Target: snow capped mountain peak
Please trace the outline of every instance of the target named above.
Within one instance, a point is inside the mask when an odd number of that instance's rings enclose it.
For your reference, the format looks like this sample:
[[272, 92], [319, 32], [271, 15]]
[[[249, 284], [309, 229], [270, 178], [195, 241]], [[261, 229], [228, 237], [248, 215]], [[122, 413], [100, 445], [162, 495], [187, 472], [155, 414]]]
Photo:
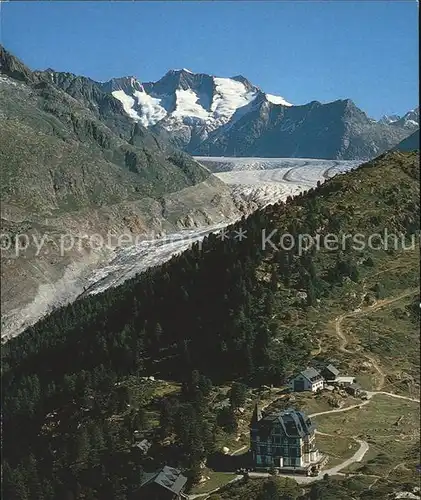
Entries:
[[169, 70], [159, 81], [140, 84], [133, 76], [112, 80], [111, 89], [112, 95], [122, 103], [124, 111], [134, 120], [139, 122], [146, 127], [158, 126], [170, 132], [176, 131], [188, 142], [206, 139], [209, 135], [222, 127], [230, 126], [256, 107], [260, 103], [265, 100], [273, 105], [292, 106], [283, 97], [265, 93], [241, 75], [229, 78], [219, 77], [201, 73], [194, 73], [187, 68]]
[[390, 115], [383, 115], [379, 121], [379, 123], [386, 124], [390, 124], [395, 122], [402, 118], [400, 116], [396, 114], [392, 114]]
[[416, 127], [415, 128], [419, 126], [419, 107], [416, 108], [406, 113], [402, 119], [404, 122], [404, 126], [412, 128], [412, 127]]
[[104, 84], [105, 89], [110, 92], [117, 91], [123, 91], [129, 94], [135, 91], [144, 91], [143, 87], [140, 81], [136, 77], [132, 76], [124, 76], [126, 77], [113, 78]]
[[182, 74], [196, 75], [196, 73], [194, 73], [190, 70], [185, 68], [180, 68], [182, 69], [172, 69], [167, 72], [164, 76], [163, 78], [173, 75], [184, 75]]
[[412, 130], [414, 130], [419, 127], [419, 107], [414, 109], [407, 112], [404, 116], [395, 115], [384, 115], [379, 121], [379, 123], [401, 127]]
[[169, 73], [180, 73], [185, 72], [183, 73], [195, 74], [192, 71], [186, 68], [181, 68], [183, 69], [174, 69], [169, 71]]

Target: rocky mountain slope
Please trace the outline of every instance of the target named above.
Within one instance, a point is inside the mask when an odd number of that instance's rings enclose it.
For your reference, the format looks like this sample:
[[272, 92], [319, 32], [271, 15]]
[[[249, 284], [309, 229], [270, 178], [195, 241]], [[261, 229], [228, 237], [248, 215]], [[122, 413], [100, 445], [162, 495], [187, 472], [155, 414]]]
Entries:
[[420, 131], [418, 130], [414, 132], [409, 136], [402, 141], [396, 146], [393, 149], [397, 151], [409, 152], [410, 151], [419, 150], [420, 148]]
[[[176, 230], [191, 226], [215, 224], [225, 220], [241, 216], [244, 205], [236, 206], [227, 187], [196, 161], [130, 119], [125, 112], [121, 103], [109, 94], [87, 84], [87, 79], [79, 78], [67, 93], [43, 74], [33, 72], [4, 49], [0, 47], [0, 160], [2, 172], [0, 191], [2, 202], [2, 231], [5, 235], [7, 250], [2, 252], [2, 322], [5, 329], [17, 330], [47, 311], [52, 304], [69, 296], [68, 278], [76, 278], [96, 265], [112, 249], [92, 244], [91, 237], [104, 238], [109, 234], [137, 236]], [[74, 239], [79, 242], [61, 255], [62, 238]], [[38, 253], [34, 241], [43, 242]], [[28, 305], [31, 312], [23, 312]]]
[[350, 100], [340, 100], [325, 104], [315, 101], [299, 106], [292, 105], [282, 97], [265, 93], [242, 76], [221, 78], [205, 74], [195, 74], [186, 69], [170, 71], [157, 82], [142, 83], [134, 77], [116, 78], [104, 83], [96, 82], [67, 73], [59, 73], [49, 70], [39, 73], [42, 77], [50, 80], [75, 97], [82, 97], [88, 106], [99, 113], [107, 116], [107, 122], [119, 129], [119, 121], [114, 120], [112, 98], [120, 103], [126, 114], [136, 123], [171, 141], [188, 152], [199, 155], [224, 156], [297, 157], [352, 160], [357, 159], [369, 159], [393, 147], [413, 131], [419, 121], [419, 111], [414, 110], [401, 117], [386, 117], [378, 121], [371, 119]]
[[351, 101], [347, 99], [325, 104], [315, 101], [302, 106], [285, 107], [262, 101], [255, 106], [252, 112], [238, 121], [226, 133], [216, 133], [197, 148], [198, 154], [215, 156], [223, 155], [316, 158], [351, 160], [372, 158], [389, 149], [411, 132], [403, 127], [382, 124], [372, 120]]

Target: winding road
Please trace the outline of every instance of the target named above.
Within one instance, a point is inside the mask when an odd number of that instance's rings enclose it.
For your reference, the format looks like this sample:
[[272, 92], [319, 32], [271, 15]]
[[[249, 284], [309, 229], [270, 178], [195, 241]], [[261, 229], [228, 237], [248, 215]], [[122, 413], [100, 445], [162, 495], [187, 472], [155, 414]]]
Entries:
[[[342, 314], [334, 319], [335, 333], [339, 340], [339, 350], [345, 353], [354, 354], [356, 351], [348, 349], [348, 340], [342, 328], [342, 324], [345, 319], [367, 314], [375, 311], [398, 301], [405, 297], [415, 294], [419, 290], [414, 288], [406, 291], [396, 296], [390, 298], [379, 300], [368, 306], [362, 308], [366, 294], [362, 293], [360, 304], [353, 311]], [[310, 418], [325, 415], [340, 413], [360, 408], [369, 404], [372, 398], [377, 395], [381, 395], [413, 402], [420, 403], [420, 399], [397, 394], [380, 390], [384, 385], [386, 375], [374, 357], [367, 353], [361, 352], [359, 353], [369, 360], [379, 375], [379, 379], [376, 385], [376, 391], [366, 391], [367, 399], [360, 403], [341, 408], [318, 412], [309, 415]], [[299, 484], [307, 484], [319, 481], [327, 474], [330, 476], [344, 475], [340, 472], [352, 464], [361, 462], [364, 457], [370, 448], [367, 442], [353, 435], [352, 439], [359, 444], [359, 447], [352, 456], [334, 467], [320, 471], [318, 475], [313, 477], [281, 474], [281, 477], [287, 477], [293, 479]], [[189, 499], [203, 498], [205, 499], [222, 488], [218, 488], [210, 492], [198, 495], [189, 495]], [[270, 473], [260, 472], [249, 472], [250, 478], [259, 478], [270, 477]], [[244, 446], [231, 453], [233, 456], [248, 447]], [[319, 341], [316, 353], [318, 354], [322, 351], [321, 342]], [[237, 481], [243, 477], [237, 475], [231, 482]], [[336, 437], [332, 435], [316, 431], [318, 434]], [[377, 273], [370, 278], [390, 270], [388, 269]], [[363, 285], [363, 293], [365, 288], [365, 279]], [[294, 167], [287, 171], [288, 174]], [[378, 477], [373, 484], [380, 479]]]
[[[419, 289], [410, 289], [394, 297], [380, 300], [369, 306], [362, 308], [365, 296], [363, 292], [361, 302], [358, 307], [351, 312], [345, 313], [335, 318], [335, 331], [340, 343], [339, 348], [342, 352], [353, 354], [356, 352], [347, 348], [348, 342], [347, 338], [342, 329], [342, 323], [347, 318], [369, 313], [396, 302], [417, 292]], [[372, 398], [377, 395], [381, 395], [413, 402], [420, 403], [419, 399], [380, 390], [384, 386], [385, 374], [372, 355], [365, 353], [360, 353], [369, 360], [378, 373], [380, 377], [375, 391], [366, 391], [367, 399], [360, 403], [341, 408], [318, 412], [309, 415], [310, 418], [327, 415], [345, 412], [362, 407], [369, 404]], [[369, 450], [369, 444], [364, 440], [353, 436], [352, 439], [360, 446], [353, 455], [336, 466], [320, 471], [318, 475], [311, 477], [295, 475], [288, 475], [282, 474], [282, 477], [287, 477], [293, 479], [299, 484], [307, 484], [322, 480], [325, 474], [332, 476], [337, 475], [341, 475], [341, 471], [352, 464], [361, 462], [365, 455]], [[207, 498], [213, 493], [217, 492], [220, 488], [218, 488], [210, 492], [198, 495], [190, 495], [188, 498], [192, 500], [198, 498]], [[260, 472], [249, 472], [250, 478], [270, 477], [270, 473]], [[233, 456], [248, 447], [244, 446], [232, 452]], [[243, 477], [237, 475], [231, 482], [237, 481]], [[332, 436], [332, 435], [316, 431], [318, 434]], [[317, 350], [319, 354], [321, 350], [320, 342]], [[366, 284], [363, 283], [363, 290]], [[379, 274], [386, 271], [381, 271]]]

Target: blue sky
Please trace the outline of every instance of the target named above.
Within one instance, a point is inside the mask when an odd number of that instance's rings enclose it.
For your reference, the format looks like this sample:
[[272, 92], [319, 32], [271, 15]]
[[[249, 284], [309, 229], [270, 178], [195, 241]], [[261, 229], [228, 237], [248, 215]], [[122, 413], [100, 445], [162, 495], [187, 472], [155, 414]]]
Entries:
[[204, 72], [221, 76], [243, 75], [267, 92], [281, 95], [294, 104], [302, 104], [316, 99], [323, 102], [350, 97], [370, 115], [376, 118], [384, 114], [403, 113], [418, 105], [418, 4], [414, 1], [358, 1], [339, 0], [312, 2], [308, 1], [270, 2], [261, 1], [205, 2], [11, 2], [2, 4], [1, 43], [33, 69], [51, 68], [85, 75], [97, 80], [105, 80], [115, 76], [133, 75], [144, 81], [157, 80], [170, 69], [187, 68], [195, 72]]

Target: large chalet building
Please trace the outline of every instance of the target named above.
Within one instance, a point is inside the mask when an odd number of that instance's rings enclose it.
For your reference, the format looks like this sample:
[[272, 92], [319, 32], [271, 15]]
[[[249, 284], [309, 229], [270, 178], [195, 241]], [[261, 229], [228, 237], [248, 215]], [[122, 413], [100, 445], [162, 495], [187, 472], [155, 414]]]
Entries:
[[267, 469], [273, 467], [281, 472], [311, 473], [318, 470], [325, 461], [325, 457], [321, 455], [315, 444], [315, 427], [310, 418], [299, 411], [290, 409], [263, 416], [256, 403], [250, 426], [250, 448], [253, 464], [256, 469]]

